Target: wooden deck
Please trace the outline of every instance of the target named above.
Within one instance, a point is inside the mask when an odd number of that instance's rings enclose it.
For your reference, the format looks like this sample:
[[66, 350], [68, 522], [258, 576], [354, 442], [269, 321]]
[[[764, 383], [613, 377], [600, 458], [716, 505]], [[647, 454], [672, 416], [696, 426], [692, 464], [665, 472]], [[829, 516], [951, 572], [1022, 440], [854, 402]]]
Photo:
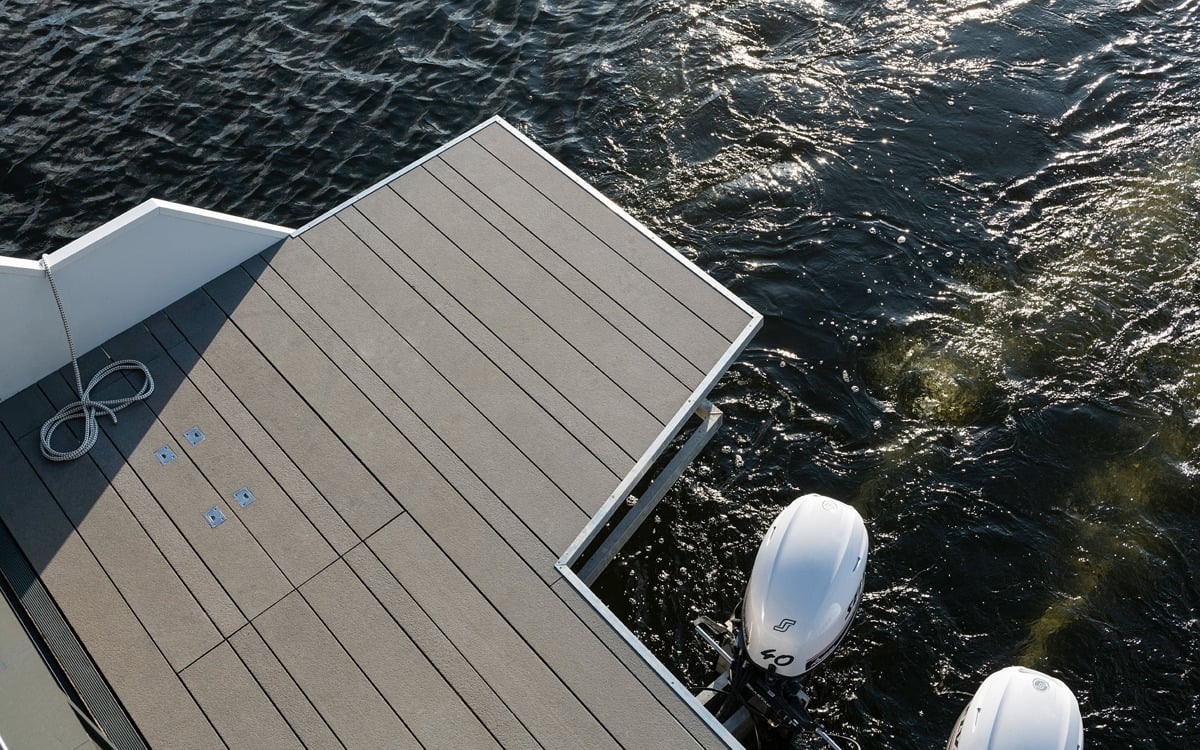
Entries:
[[[81, 358], [85, 378], [109, 359], [141, 358], [158, 382], [154, 396], [121, 412], [88, 456], [65, 465], [44, 461], [37, 445], [40, 422], [75, 397], [61, 372], [0, 404], [0, 518], [146, 744], [152, 748], [712, 748], [726, 745], [555, 566], [592, 518], [641, 471], [756, 330], [760, 319], [500, 122], [493, 121]], [[107, 395], [132, 391], [131, 382], [114, 382]], [[254, 500], [243, 508], [236, 496], [244, 487]], [[204, 435], [195, 446], [184, 436], [195, 427]]]

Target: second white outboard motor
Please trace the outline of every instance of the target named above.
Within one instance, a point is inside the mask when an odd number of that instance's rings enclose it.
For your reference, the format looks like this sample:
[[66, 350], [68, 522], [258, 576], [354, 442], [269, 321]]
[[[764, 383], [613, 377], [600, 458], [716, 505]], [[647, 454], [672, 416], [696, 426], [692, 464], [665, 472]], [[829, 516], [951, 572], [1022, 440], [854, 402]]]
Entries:
[[1061, 680], [1034, 670], [1013, 666], [991, 674], [982, 684], [958, 719], [947, 745], [947, 750], [1083, 750], [1083, 726], [1078, 702], [1069, 688]]
[[702, 636], [718, 651], [718, 679], [700, 696], [713, 713], [737, 734], [742, 719], [765, 718], [770, 726], [787, 734], [810, 728], [836, 747], [830, 738], [813, 725], [807, 711], [808, 698], [801, 679], [833, 652], [847, 633], [862, 597], [869, 539], [862, 518], [853, 507], [822, 495], [810, 494], [796, 499], [776, 517], [760, 545], [738, 616], [722, 624], [703, 616], [695, 623]]

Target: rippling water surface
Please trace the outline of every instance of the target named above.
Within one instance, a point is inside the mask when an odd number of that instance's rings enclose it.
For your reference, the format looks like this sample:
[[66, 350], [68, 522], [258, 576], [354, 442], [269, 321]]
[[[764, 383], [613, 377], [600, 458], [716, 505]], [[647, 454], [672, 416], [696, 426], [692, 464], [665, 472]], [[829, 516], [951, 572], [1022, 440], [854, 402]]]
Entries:
[[151, 196], [296, 226], [488, 116], [503, 114], [765, 314], [765, 329], [715, 392], [727, 426], [598, 586], [601, 594], [666, 663], [691, 682], [706, 680], [709, 658], [686, 624], [697, 613], [725, 614], [738, 601], [762, 531], [794, 495], [817, 490], [855, 504], [873, 536], [867, 593], [852, 635], [814, 681], [822, 723], [870, 748], [940, 748], [966, 698], [990, 671], [1017, 662], [1061, 676], [1080, 697], [1089, 748], [1191, 748], [1200, 745], [1200, 521], [1196, 500], [1200, 449], [1200, 2], [897, 0], [857, 2], [327, 2], [288, 0], [268, 4], [155, 0], [77, 4], [0, 0], [0, 252], [35, 258]]

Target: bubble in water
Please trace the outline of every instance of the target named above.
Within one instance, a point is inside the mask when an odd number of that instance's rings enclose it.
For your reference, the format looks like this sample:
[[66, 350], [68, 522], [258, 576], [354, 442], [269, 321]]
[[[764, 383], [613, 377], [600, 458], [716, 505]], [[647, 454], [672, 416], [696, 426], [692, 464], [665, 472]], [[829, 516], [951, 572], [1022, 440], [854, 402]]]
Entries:
[[897, 239], [898, 243], [903, 244], [905, 243], [907, 239], [906, 235], [900, 235]]

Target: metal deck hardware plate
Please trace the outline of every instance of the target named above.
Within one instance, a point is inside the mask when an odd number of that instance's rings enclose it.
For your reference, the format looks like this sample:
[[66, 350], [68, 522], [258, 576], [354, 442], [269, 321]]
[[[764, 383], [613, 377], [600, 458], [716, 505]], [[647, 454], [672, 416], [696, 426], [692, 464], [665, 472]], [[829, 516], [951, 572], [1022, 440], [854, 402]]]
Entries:
[[203, 514], [210, 527], [215, 528], [227, 519], [219, 507], [215, 506]]
[[205, 436], [198, 426], [187, 431], [184, 435], [186, 439], [193, 447], [196, 446], [204, 440]]
[[233, 497], [238, 503], [240, 507], [244, 508], [254, 502], [255, 498], [251, 492], [247, 487], [244, 487], [233, 493]]
[[161, 465], [166, 465], [172, 462], [177, 456], [170, 446], [164, 446], [157, 451], [156, 450], [156, 455]]

